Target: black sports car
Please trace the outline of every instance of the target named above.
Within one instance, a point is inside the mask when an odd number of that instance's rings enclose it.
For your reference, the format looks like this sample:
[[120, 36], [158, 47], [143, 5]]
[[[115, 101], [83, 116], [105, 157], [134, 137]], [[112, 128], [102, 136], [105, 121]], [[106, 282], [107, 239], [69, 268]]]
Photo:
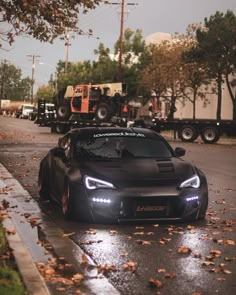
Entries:
[[159, 134], [149, 129], [139, 128], [103, 127], [86, 127], [72, 130], [58, 140], [58, 146], [52, 149], [40, 163], [39, 178], [38, 182], [40, 198], [54, 200], [61, 205], [63, 214], [67, 217], [83, 221], [94, 222], [122, 222], [148, 220], [153, 221], [167, 220], [172, 221], [196, 220], [205, 217], [208, 204], [208, 189], [206, 177], [198, 168], [180, 158], [186, 151], [178, 146], [174, 151], [166, 140]]

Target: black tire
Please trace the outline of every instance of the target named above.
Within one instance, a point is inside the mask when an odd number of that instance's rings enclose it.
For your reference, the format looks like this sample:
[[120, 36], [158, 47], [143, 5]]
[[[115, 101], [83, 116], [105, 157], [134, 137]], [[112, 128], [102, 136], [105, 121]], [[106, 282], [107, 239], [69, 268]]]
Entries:
[[43, 165], [41, 165], [39, 170], [38, 183], [38, 190], [39, 196], [41, 201], [46, 201], [51, 199], [50, 196], [50, 186], [48, 174], [45, 167], [43, 169]]
[[196, 129], [191, 125], [183, 125], [178, 131], [178, 136], [182, 141], [187, 142], [192, 142], [196, 140], [198, 136], [198, 133]]
[[56, 111], [58, 120], [65, 120], [69, 119], [69, 118], [71, 114], [70, 108], [70, 104], [67, 102], [62, 102], [64, 103], [60, 103], [57, 107]]
[[111, 115], [111, 109], [109, 104], [102, 102], [104, 103], [101, 103], [97, 106], [95, 116], [96, 120], [100, 121], [101, 122], [106, 122], [110, 119]]
[[220, 137], [220, 133], [218, 129], [216, 127], [212, 126], [207, 126], [209, 127], [205, 127], [201, 132], [201, 137], [204, 143], [208, 144], [212, 144], [217, 142], [218, 141]]

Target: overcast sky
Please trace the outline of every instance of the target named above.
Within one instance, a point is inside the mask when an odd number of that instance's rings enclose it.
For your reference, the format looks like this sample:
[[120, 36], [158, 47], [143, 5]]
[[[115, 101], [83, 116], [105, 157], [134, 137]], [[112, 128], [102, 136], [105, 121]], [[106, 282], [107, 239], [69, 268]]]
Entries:
[[[153, 33], [158, 32], [162, 32], [172, 34], [176, 32], [185, 33], [188, 25], [194, 23], [204, 22], [204, 18], [213, 15], [216, 11], [225, 12], [231, 9], [236, 15], [236, 0], [163, 0], [126, 0], [126, 4], [138, 4], [136, 5], [126, 5], [126, 10], [124, 28], [131, 28], [132, 30], [141, 29], [143, 33], [144, 38]], [[95, 60], [94, 49], [98, 48], [99, 43], [101, 42], [112, 50], [115, 42], [119, 38], [120, 30], [120, 5], [102, 5], [101, 7], [89, 13], [80, 20], [80, 26], [82, 30], [92, 29], [94, 35], [91, 37], [81, 35], [70, 39], [69, 56], [68, 60], [75, 62], [86, 60]], [[36, 64], [35, 71], [35, 87], [39, 86], [48, 82], [51, 73], [55, 72], [57, 61], [66, 59], [66, 49], [64, 41], [58, 40], [53, 44], [41, 43], [28, 38], [18, 38], [9, 52], [0, 50], [0, 60], [5, 59], [22, 69], [23, 75], [31, 77], [32, 67], [32, 60], [26, 55], [38, 55], [37, 61], [44, 64]], [[120, 3], [121, 0], [110, 1]]]

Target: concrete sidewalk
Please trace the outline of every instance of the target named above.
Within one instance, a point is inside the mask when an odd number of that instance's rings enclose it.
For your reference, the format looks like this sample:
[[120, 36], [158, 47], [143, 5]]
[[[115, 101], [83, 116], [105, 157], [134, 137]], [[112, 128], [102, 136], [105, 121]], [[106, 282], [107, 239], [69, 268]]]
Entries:
[[[12, 175], [8, 171], [0, 162], [0, 193], [0, 205], [4, 199], [9, 205], [6, 210], [9, 217], [3, 220], [3, 226], [14, 234], [7, 234], [6, 236], [25, 285], [30, 295], [43, 295], [58, 294], [54, 287], [47, 285], [44, 279], [39, 272], [36, 266], [37, 262], [47, 262], [49, 258], [60, 257], [64, 257], [65, 261], [73, 266], [73, 271], [84, 275], [83, 283], [81, 284], [80, 289], [82, 294], [91, 295], [99, 294], [108, 295], [119, 295], [120, 293], [111, 285], [106, 277], [99, 276], [97, 265], [93, 262], [91, 258], [83, 252], [83, 250], [68, 237], [63, 235], [65, 234], [62, 229], [58, 228], [50, 217], [42, 213], [37, 203]], [[45, 247], [39, 243], [40, 237], [38, 233], [42, 231], [45, 236], [48, 243], [53, 246], [53, 256], [49, 253], [45, 254]], [[33, 226], [26, 220], [26, 216], [29, 216], [40, 219], [40, 226]], [[82, 263], [84, 255], [88, 260], [87, 264]], [[70, 292], [62, 294], [71, 294]]]
[[[13, 219], [11, 218], [11, 214], [6, 214], [9, 216], [2, 221], [3, 227], [13, 234], [6, 234], [6, 238], [14, 256], [18, 269], [21, 275], [26, 288], [29, 294], [36, 295], [49, 295], [50, 293], [34, 262], [31, 255], [29, 250], [26, 246], [20, 235], [17, 230], [16, 226]], [[0, 163], [0, 190], [7, 192], [0, 194], [0, 204], [4, 200], [6, 200], [8, 190], [14, 187], [16, 190], [19, 189], [19, 184], [12, 179], [6, 172], [6, 171]], [[22, 188], [20, 188], [20, 192], [22, 193]], [[28, 192], [24, 191], [23, 190], [23, 194]]]

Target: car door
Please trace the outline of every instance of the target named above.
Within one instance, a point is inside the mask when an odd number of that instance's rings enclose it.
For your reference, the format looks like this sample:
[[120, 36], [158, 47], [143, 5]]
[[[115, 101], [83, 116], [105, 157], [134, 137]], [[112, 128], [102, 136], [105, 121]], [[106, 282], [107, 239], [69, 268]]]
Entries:
[[52, 150], [53, 155], [52, 159], [52, 170], [53, 172], [51, 178], [52, 178], [52, 182], [54, 198], [56, 198], [60, 202], [63, 191], [64, 187], [64, 182], [68, 167], [70, 166], [71, 156], [71, 138], [70, 134], [68, 134], [63, 137], [59, 139], [58, 146], [56, 149]]

